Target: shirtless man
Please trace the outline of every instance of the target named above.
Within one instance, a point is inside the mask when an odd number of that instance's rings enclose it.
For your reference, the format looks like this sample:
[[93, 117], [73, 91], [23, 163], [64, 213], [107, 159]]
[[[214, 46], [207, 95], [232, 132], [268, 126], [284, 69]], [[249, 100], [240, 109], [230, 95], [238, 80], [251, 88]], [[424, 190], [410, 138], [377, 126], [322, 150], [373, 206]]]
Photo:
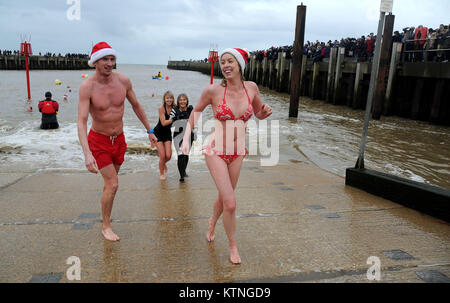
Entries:
[[[124, 155], [127, 146], [123, 132], [124, 99], [128, 99], [136, 115], [145, 127], [152, 143], [157, 141], [150, 126], [143, 108], [138, 101], [132, 87], [131, 80], [127, 76], [112, 71], [116, 61], [116, 52], [105, 42], [100, 42], [93, 47], [89, 65], [96, 68], [96, 73], [81, 84], [79, 92], [78, 117], [78, 136], [85, 158], [85, 164], [88, 170], [93, 173], [100, 171], [104, 180], [103, 194], [101, 200], [101, 205], [103, 224], [102, 233], [106, 240], [117, 241], [121, 239], [112, 231], [110, 223], [113, 201], [118, 188], [118, 174], [120, 167], [124, 160]], [[92, 125], [88, 136], [87, 134], [87, 121], [90, 112], [92, 119]]]

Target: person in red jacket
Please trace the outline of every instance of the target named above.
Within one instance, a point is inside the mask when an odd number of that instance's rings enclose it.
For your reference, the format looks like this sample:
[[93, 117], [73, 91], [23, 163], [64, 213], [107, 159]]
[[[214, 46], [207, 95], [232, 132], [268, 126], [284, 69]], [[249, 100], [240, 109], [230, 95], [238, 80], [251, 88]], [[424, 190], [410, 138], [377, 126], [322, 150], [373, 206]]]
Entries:
[[[426, 41], [428, 32], [428, 28], [421, 25], [419, 25], [414, 34], [414, 39], [415, 49], [418, 50], [422, 50], [424, 49], [424, 45]], [[417, 54], [417, 58], [419, 61], [423, 61], [424, 55], [423, 57], [423, 52], [418, 52]]]
[[420, 24], [416, 30], [415, 29], [414, 40], [415, 38], [414, 44], [423, 46], [425, 43], [427, 38], [428, 28], [421, 25]]
[[373, 55], [374, 50], [375, 46], [375, 36], [374, 38], [373, 33], [371, 33], [370, 36], [367, 37], [366, 44], [366, 49], [368, 57], [372, 57]]
[[59, 109], [59, 105], [58, 102], [51, 99], [52, 95], [51, 92], [46, 92], [45, 95], [46, 99], [41, 101], [40, 101], [38, 106], [39, 110], [42, 114], [42, 118], [40, 128], [43, 129], [55, 129], [59, 128], [59, 126], [56, 115], [57, 115]]

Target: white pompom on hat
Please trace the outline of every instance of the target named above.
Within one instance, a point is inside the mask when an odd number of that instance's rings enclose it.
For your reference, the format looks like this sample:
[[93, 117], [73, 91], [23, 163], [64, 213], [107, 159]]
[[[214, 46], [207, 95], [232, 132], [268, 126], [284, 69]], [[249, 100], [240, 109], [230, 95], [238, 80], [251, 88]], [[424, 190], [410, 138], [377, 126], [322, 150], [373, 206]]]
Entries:
[[90, 67], [94, 67], [94, 63], [98, 60], [106, 56], [111, 55], [115, 56], [116, 58], [116, 51], [113, 49], [111, 47], [108, 43], [104, 42], [100, 42], [94, 45], [91, 54], [89, 62], [88, 60], [88, 64]]
[[247, 49], [235, 48], [228, 48], [224, 50], [223, 50], [220, 56], [221, 58], [225, 53], [229, 53], [233, 55], [237, 60], [241, 68], [242, 75], [243, 74], [245, 69], [246, 63], [249, 57], [249, 52]]

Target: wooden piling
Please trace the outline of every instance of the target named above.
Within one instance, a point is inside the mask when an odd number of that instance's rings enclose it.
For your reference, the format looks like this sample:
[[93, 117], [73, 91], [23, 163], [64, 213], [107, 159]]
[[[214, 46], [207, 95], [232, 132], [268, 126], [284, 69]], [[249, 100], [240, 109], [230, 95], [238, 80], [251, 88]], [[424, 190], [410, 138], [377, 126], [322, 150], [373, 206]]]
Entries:
[[272, 89], [273, 85], [273, 72], [274, 70], [273, 61], [269, 59], [268, 62], [269, 71], [268, 76], [268, 88]]
[[256, 82], [257, 84], [261, 84], [262, 65], [262, 63], [258, 60], [256, 60], [257, 67], [256, 68]]
[[301, 75], [299, 88], [301, 93], [302, 92], [304, 91], [305, 79], [306, 67], [307, 59], [307, 55], [303, 55], [301, 67]]
[[290, 98], [289, 117], [298, 117], [298, 112], [300, 93], [301, 71], [303, 56], [304, 34], [305, 30], [306, 10], [306, 6], [300, 4], [297, 8], [297, 14], [296, 27], [295, 40], [293, 50], [294, 50], [292, 62], [292, 69], [293, 67], [291, 81]]
[[327, 77], [327, 83], [325, 96], [325, 100], [326, 102], [330, 102], [332, 95], [332, 88], [334, 85], [334, 81], [336, 64], [337, 52], [337, 48], [333, 47], [330, 51], [329, 62]]
[[255, 81], [255, 74], [256, 66], [255, 62], [256, 60], [255, 56], [252, 56], [250, 60], [250, 73], [249, 80], [254, 81]]
[[396, 68], [399, 62], [401, 54], [402, 44], [403, 43], [395, 42], [392, 46], [392, 52], [389, 70], [389, 74], [388, 78], [386, 91], [383, 109], [383, 115], [391, 115], [393, 110], [393, 106], [391, 101], [393, 82], [394, 84], [396, 73]]
[[268, 86], [268, 60], [266, 56], [263, 60], [263, 72], [262, 81], [262, 85], [266, 87]]
[[277, 57], [275, 64], [276, 75], [275, 78], [275, 83], [274, 87], [277, 92], [279, 92], [280, 81], [281, 73], [281, 57], [279, 53], [278, 52]]
[[424, 83], [424, 79], [418, 79], [415, 85], [413, 98], [412, 102], [411, 113], [411, 118], [414, 119], [419, 119], [420, 109], [420, 105]]
[[286, 66], [287, 62], [286, 57], [286, 53], [284, 52], [278, 55], [282, 58], [280, 58], [280, 63], [279, 82], [278, 86], [279, 88], [279, 92], [281, 92], [285, 91], [286, 87], [285, 89], [286, 77]]
[[318, 76], [319, 76], [319, 62], [315, 62], [313, 65], [313, 74], [311, 84], [310, 97], [313, 99], [317, 99]]
[[388, 77], [389, 69], [389, 62], [391, 55], [392, 41], [392, 37], [395, 15], [389, 14], [385, 16], [384, 30], [382, 42], [380, 55], [380, 59], [377, 79], [376, 80], [375, 94], [372, 112], [372, 118], [377, 120], [380, 119], [382, 113], [386, 94], [386, 86]]
[[[288, 62], [289, 68], [288, 79], [287, 88], [287, 92], [290, 92], [290, 87], [292, 76], [292, 60], [290, 59], [288, 60], [289, 64]], [[300, 85], [300, 90], [301, 88], [301, 83]]]
[[430, 116], [429, 121], [432, 123], [437, 123], [441, 122], [440, 113], [441, 104], [442, 100], [442, 96], [444, 88], [445, 80], [443, 79], [439, 79], [436, 84], [434, 92], [433, 101], [431, 108]]
[[257, 72], [258, 62], [256, 58], [256, 56], [253, 57], [253, 63], [252, 61], [253, 66], [253, 70], [252, 68], [253, 73], [252, 78], [253, 76], [253, 81], [256, 82], [257, 80]]
[[353, 94], [352, 107], [353, 109], [357, 109], [359, 105], [358, 102], [359, 104], [358, 100], [360, 95], [360, 83], [363, 77], [363, 71], [361, 65], [362, 65], [360, 61], [357, 65], [355, 77], [355, 81], [354, 85]]
[[345, 52], [345, 48], [343, 47], [339, 47], [338, 52], [336, 63], [336, 68], [334, 80], [333, 91], [333, 104], [337, 104], [339, 103], [341, 87], [342, 67], [343, 62], [344, 60]]

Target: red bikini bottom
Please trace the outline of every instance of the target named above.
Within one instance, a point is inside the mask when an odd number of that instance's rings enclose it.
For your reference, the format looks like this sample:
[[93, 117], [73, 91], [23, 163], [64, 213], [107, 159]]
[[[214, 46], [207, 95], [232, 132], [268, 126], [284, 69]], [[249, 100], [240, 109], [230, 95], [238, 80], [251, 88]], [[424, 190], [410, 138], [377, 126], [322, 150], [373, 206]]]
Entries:
[[[219, 157], [228, 165], [234, 161], [237, 157], [241, 156], [242, 155], [236, 152], [233, 154], [224, 154], [221, 152], [215, 150], [209, 145], [207, 145], [203, 147], [202, 150], [206, 150], [205, 154], [210, 155], [216, 155]], [[248, 151], [246, 147], [245, 150], [245, 155], [248, 155]]]

